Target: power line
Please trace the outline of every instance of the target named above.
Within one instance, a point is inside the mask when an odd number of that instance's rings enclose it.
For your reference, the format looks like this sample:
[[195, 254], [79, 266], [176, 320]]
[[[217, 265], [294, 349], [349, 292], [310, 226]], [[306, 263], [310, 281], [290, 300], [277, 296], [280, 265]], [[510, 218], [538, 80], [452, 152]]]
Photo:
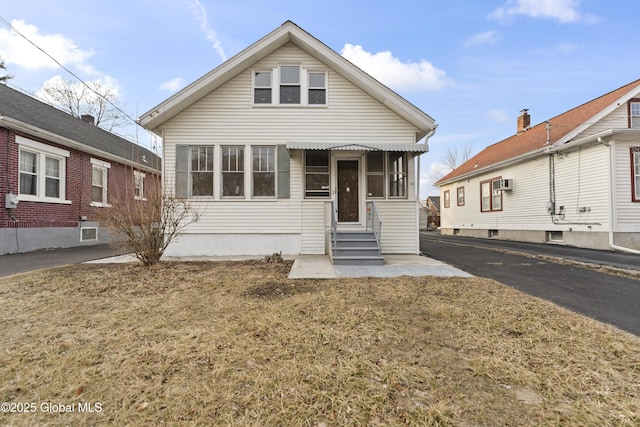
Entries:
[[[75, 73], [66, 67], [51, 55], [19, 31], [10, 23], [6, 19], [0, 15], [0, 21], [12, 31], [23, 38], [25, 40], [52, 60], [59, 66], [80, 82], [84, 86], [96, 95], [101, 98], [126, 117], [133, 122], [136, 126], [140, 126], [137, 121], [106, 97], [95, 90], [87, 83]], [[146, 129], [145, 129], [150, 135], [154, 135]]]

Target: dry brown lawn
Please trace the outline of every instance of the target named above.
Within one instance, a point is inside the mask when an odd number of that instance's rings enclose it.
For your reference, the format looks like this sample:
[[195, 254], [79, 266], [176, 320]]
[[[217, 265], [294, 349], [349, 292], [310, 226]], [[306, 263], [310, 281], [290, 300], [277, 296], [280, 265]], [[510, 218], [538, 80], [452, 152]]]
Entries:
[[0, 425], [18, 426], [65, 425], [137, 425], [362, 426], [424, 425], [441, 426], [640, 426], [640, 339], [487, 279], [408, 277], [388, 279], [287, 280], [288, 264], [242, 263], [166, 263], [147, 269], [137, 265], [77, 265], [0, 279], [0, 402], [4, 402]]

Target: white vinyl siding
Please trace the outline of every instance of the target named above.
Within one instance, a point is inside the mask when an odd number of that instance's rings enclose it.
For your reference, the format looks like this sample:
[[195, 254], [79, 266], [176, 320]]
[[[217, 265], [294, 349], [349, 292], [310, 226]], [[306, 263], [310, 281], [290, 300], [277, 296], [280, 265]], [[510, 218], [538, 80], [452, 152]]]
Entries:
[[[485, 230], [490, 229], [527, 230], [561, 230], [567, 226], [562, 223], [571, 222], [581, 223], [570, 226], [575, 230], [606, 231], [608, 226], [609, 179], [608, 174], [607, 147], [600, 145], [561, 154], [555, 158], [555, 184], [556, 208], [564, 207], [565, 219], [557, 224], [553, 224], [551, 216], [547, 211], [547, 204], [550, 200], [549, 179], [549, 159], [545, 155], [529, 161], [462, 181], [452, 183], [441, 188], [441, 194], [448, 190], [454, 195], [457, 187], [465, 185], [465, 203], [463, 207], [452, 203], [449, 209], [443, 209], [441, 215], [442, 228], [451, 229]], [[480, 183], [495, 178], [498, 174], [504, 178], [513, 179], [514, 190], [502, 192], [502, 211], [494, 212], [481, 212], [481, 202]], [[626, 157], [626, 181], [629, 186], [629, 159], [627, 150]], [[580, 213], [581, 207], [590, 208]]]
[[[616, 144], [614, 150], [615, 156], [614, 161], [616, 173], [615, 174], [615, 196], [616, 204], [613, 211], [615, 216], [616, 224], [614, 231], [621, 232], [631, 232], [640, 233], [640, 203], [632, 201], [632, 185], [631, 181], [632, 177], [631, 166], [632, 168], [631, 147], [636, 147], [640, 144], [629, 143], [624, 144]], [[637, 157], [640, 153], [636, 153]]]
[[417, 254], [419, 251], [418, 243], [417, 202], [413, 201], [387, 200], [385, 201], [374, 201], [382, 222], [381, 249], [382, 254]]
[[[303, 68], [314, 72], [327, 69], [323, 64], [292, 44], [287, 44], [199, 100], [163, 125], [163, 184], [167, 193], [175, 195], [176, 169], [176, 145], [200, 146], [205, 145], [215, 146], [218, 154], [221, 146], [245, 146], [245, 157], [249, 158], [250, 148], [255, 145], [278, 146], [290, 141], [315, 141], [349, 143], [415, 143], [416, 128], [383, 105], [336, 73], [328, 70], [326, 76], [327, 104], [320, 107], [305, 105], [254, 105], [254, 72], [258, 70], [272, 70], [284, 65], [298, 64]], [[289, 199], [251, 198], [252, 166], [251, 161], [245, 163], [245, 199], [222, 199], [219, 181], [215, 185], [217, 194], [210, 198], [195, 201], [202, 213], [201, 218], [186, 228], [184, 233], [207, 234], [225, 233], [248, 234], [255, 233], [300, 235], [303, 253], [324, 253], [325, 220], [322, 207], [328, 199], [320, 200], [304, 199], [304, 156], [302, 150], [290, 150]], [[399, 229], [401, 233], [397, 236], [390, 234], [388, 240], [391, 250], [406, 253], [416, 253], [417, 227], [415, 216], [415, 201], [396, 200], [385, 209], [391, 214], [396, 203], [400, 206], [400, 222], [407, 218], [404, 202], [412, 206], [413, 218], [408, 224], [389, 225], [389, 230]], [[409, 157], [407, 194], [411, 198], [414, 190], [412, 156]], [[409, 236], [409, 252], [406, 244], [399, 241]], [[218, 168], [221, 161], [217, 153], [215, 163]], [[280, 85], [274, 75], [273, 85]], [[366, 179], [362, 167], [362, 179]]]

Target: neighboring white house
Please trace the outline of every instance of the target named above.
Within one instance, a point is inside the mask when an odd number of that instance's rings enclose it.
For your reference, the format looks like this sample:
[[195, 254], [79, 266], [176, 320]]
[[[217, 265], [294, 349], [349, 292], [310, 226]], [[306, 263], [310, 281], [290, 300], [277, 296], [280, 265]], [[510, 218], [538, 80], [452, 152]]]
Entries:
[[139, 119], [140, 125], [163, 137], [163, 176], [165, 192], [193, 201], [203, 214], [199, 221], [188, 226], [166, 252], [168, 256], [238, 255], [291, 254], [330, 254], [331, 229], [363, 231], [376, 210], [382, 223], [380, 239], [382, 253], [419, 253], [418, 204], [416, 173], [417, 156], [428, 151], [427, 141], [437, 128], [433, 119], [293, 23], [287, 20], [283, 25], [146, 113]]
[[442, 233], [522, 241], [563, 243], [576, 246], [599, 249], [640, 250], [640, 79], [532, 127], [528, 111], [524, 110], [518, 119], [517, 134], [488, 147], [436, 183], [441, 189], [442, 206], [441, 215]]

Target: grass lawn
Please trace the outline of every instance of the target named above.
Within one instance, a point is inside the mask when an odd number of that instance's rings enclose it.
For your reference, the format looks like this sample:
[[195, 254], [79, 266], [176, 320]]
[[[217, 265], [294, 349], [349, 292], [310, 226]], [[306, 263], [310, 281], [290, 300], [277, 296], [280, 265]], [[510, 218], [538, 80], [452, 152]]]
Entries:
[[287, 280], [288, 264], [242, 263], [164, 263], [146, 270], [138, 265], [77, 265], [0, 279], [0, 402], [9, 402], [0, 414], [0, 425], [127, 425], [386, 426], [400, 425], [467, 426], [640, 426], [640, 339], [487, 279], [412, 277], [383, 279]]

